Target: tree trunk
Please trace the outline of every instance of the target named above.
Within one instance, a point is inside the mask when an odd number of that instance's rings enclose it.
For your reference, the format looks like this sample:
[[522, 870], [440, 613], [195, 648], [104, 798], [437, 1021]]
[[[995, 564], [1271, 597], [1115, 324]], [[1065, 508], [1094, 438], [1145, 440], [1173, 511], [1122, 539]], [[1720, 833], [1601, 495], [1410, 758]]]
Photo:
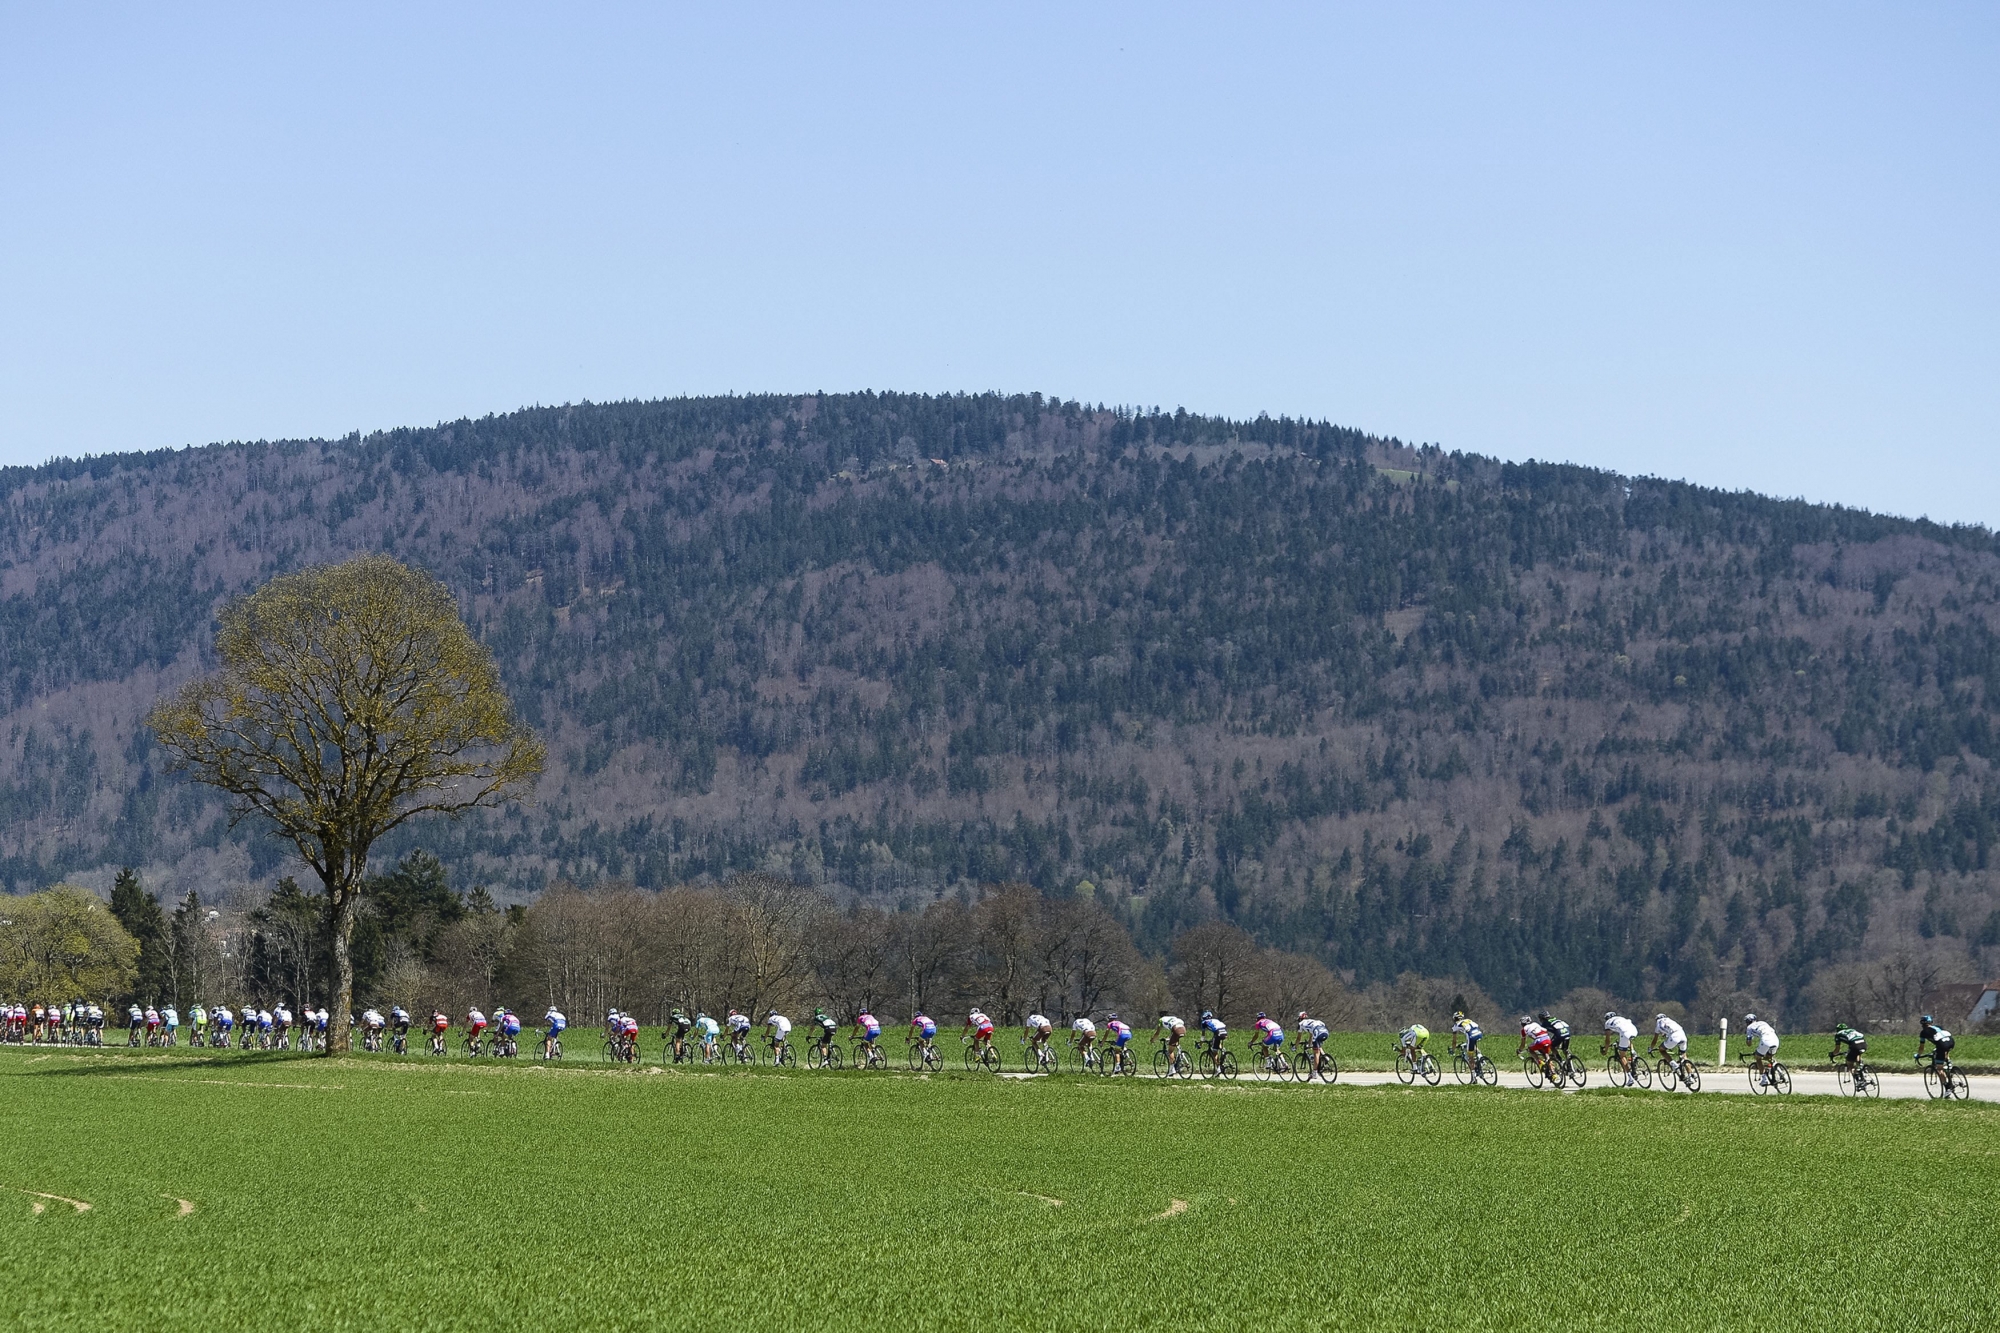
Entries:
[[354, 975], [350, 946], [352, 932], [357, 918], [360, 898], [360, 880], [358, 874], [352, 884], [337, 889], [330, 887], [329, 892], [332, 899], [333, 925], [332, 947], [335, 965], [335, 991], [331, 1008], [326, 1054], [346, 1054], [350, 1048], [350, 1024]]

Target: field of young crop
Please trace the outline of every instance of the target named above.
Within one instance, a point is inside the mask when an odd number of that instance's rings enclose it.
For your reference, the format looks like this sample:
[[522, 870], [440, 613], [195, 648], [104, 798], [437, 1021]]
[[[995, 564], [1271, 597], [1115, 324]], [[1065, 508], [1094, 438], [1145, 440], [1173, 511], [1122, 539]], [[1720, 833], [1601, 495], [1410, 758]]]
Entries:
[[1194, 1327], [1629, 1328], [1995, 1326], [2000, 1308], [1985, 1268], [2000, 1215], [2000, 1109], [1983, 1105], [1486, 1090], [1268, 1086], [1122, 1080], [497, 1066], [447, 1061], [0, 1050], [0, 1095], [11, 1119], [0, 1220], [12, 1267], [4, 1301], [7, 1328], [480, 1329]]

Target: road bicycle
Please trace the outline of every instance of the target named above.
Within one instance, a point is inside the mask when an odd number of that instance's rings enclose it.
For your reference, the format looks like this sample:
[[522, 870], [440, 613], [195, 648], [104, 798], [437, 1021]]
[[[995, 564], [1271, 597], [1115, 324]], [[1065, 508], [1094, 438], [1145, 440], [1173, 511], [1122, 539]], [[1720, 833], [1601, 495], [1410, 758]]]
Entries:
[[1934, 1053], [1925, 1053], [1912, 1057], [1923, 1069], [1923, 1079], [1926, 1092], [1930, 1098], [1950, 1100], [1954, 1098], [1962, 1100], [1969, 1098], [1969, 1083], [1965, 1075], [1954, 1066], [1948, 1056], [1941, 1057]]
[[1830, 1056], [1837, 1087], [1842, 1095], [1859, 1098], [1880, 1097], [1879, 1076], [1860, 1059], [1851, 1066], [1834, 1056]]
[[1175, 1049], [1170, 1057], [1168, 1043], [1162, 1041], [1155, 1049], [1152, 1060], [1152, 1071], [1156, 1077], [1191, 1077], [1194, 1071], [1193, 1061], [1184, 1047]]
[[737, 1064], [746, 1065], [756, 1064], [756, 1057], [749, 1045], [747, 1034], [740, 1039], [731, 1042], [726, 1052], [725, 1063], [732, 1060]]
[[1260, 1053], [1260, 1069], [1271, 1078], [1281, 1079], [1292, 1073], [1293, 1063], [1281, 1046], [1263, 1046]]
[[1406, 1085], [1412, 1085], [1419, 1077], [1430, 1086], [1436, 1086], [1441, 1078], [1441, 1070], [1435, 1058], [1425, 1049], [1418, 1048], [1414, 1055], [1401, 1046], [1393, 1047], [1395, 1054], [1395, 1073], [1399, 1081]]
[[1095, 1040], [1087, 1048], [1082, 1044], [1080, 1036], [1073, 1036], [1068, 1040], [1073, 1059], [1085, 1073], [1103, 1073], [1103, 1058], [1098, 1044]]
[[446, 1036], [443, 1031], [433, 1030], [429, 1043], [429, 1053], [434, 1056], [444, 1056], [447, 1052], [447, 1045]]
[[1339, 1071], [1336, 1058], [1317, 1043], [1308, 1043], [1300, 1047], [1298, 1054], [1292, 1063], [1291, 1075], [1295, 1081], [1309, 1082], [1316, 1076], [1326, 1083], [1332, 1083], [1337, 1080]]
[[793, 1047], [787, 1042], [773, 1037], [768, 1043], [766, 1057], [771, 1065], [776, 1068], [796, 1068], [796, 1057]]
[[461, 1039], [461, 1053], [468, 1057], [479, 1057], [484, 1050], [482, 1038], [468, 1034]]
[[490, 1054], [496, 1058], [506, 1058], [510, 1059], [518, 1057], [518, 1041], [517, 1037], [503, 1033], [492, 1040]]
[[1655, 1064], [1655, 1072], [1662, 1090], [1672, 1092], [1677, 1082], [1690, 1093], [1700, 1092], [1701, 1076], [1698, 1065], [1683, 1051], [1665, 1051]]
[[1584, 1060], [1573, 1051], [1564, 1052], [1557, 1062], [1558, 1071], [1564, 1080], [1580, 1090], [1587, 1084], [1588, 1070]]
[[638, 1048], [636, 1040], [629, 1040], [620, 1033], [605, 1038], [602, 1047], [606, 1060], [615, 1063], [636, 1063], [638, 1059]]
[[1491, 1058], [1476, 1050], [1469, 1050], [1465, 1045], [1453, 1043], [1453, 1072], [1455, 1080], [1462, 1085], [1472, 1084], [1497, 1085], [1498, 1074], [1497, 1067]]
[[1021, 1040], [1023, 1069], [1030, 1074], [1054, 1074], [1060, 1072], [1060, 1064], [1056, 1050], [1047, 1042], [1031, 1043], [1024, 1036]]
[[850, 1063], [856, 1070], [883, 1070], [887, 1068], [887, 1058], [879, 1045], [865, 1041], [852, 1043], [850, 1049]]
[[[1615, 1047], [1606, 1057], [1606, 1076], [1611, 1087], [1634, 1087], [1645, 1089], [1652, 1087], [1654, 1068], [1637, 1052]], [[1629, 1055], [1629, 1068], [1621, 1057]]]
[[546, 1061], [560, 1061], [563, 1057], [563, 1046], [560, 1034], [545, 1038], [544, 1044], [539, 1057]]
[[1139, 1071], [1135, 1052], [1126, 1047], [1112, 1042], [1106, 1051], [1100, 1054], [1098, 1072], [1103, 1075], [1112, 1076], [1118, 1075], [1133, 1076]]
[[907, 1054], [908, 1068], [913, 1072], [940, 1072], [942, 1067], [942, 1057], [931, 1038], [919, 1038], [909, 1040]]
[[811, 1069], [838, 1069], [842, 1066], [843, 1055], [840, 1046], [828, 1041], [823, 1044], [815, 1044], [807, 1048], [807, 1067]]
[[1774, 1058], [1770, 1060], [1768, 1068], [1761, 1063], [1762, 1058], [1752, 1053], [1739, 1056], [1746, 1064], [1752, 1094], [1761, 1095], [1774, 1091], [1780, 1094], [1789, 1094], [1792, 1090], [1791, 1074], [1784, 1064]]
[[1235, 1054], [1225, 1047], [1212, 1046], [1203, 1048], [1198, 1054], [1198, 1070], [1204, 1078], [1213, 1079], [1220, 1078], [1233, 1080], [1238, 1077], [1239, 1069]]
[[363, 1039], [363, 1048], [365, 1052], [380, 1053], [382, 1042], [381, 1034], [373, 1029], [364, 1030]]
[[392, 1052], [399, 1055], [407, 1054], [408, 1042], [408, 1035], [406, 1030], [399, 1029], [392, 1035]]
[[965, 1049], [963, 1059], [967, 1071], [983, 1071], [997, 1074], [1002, 1068], [1002, 1059], [990, 1039], [981, 1043], [970, 1036], [961, 1036], [961, 1042]]
[[1530, 1050], [1521, 1054], [1524, 1074], [1531, 1088], [1541, 1088], [1545, 1083], [1560, 1089], [1564, 1077], [1562, 1068], [1551, 1054], [1545, 1054]]

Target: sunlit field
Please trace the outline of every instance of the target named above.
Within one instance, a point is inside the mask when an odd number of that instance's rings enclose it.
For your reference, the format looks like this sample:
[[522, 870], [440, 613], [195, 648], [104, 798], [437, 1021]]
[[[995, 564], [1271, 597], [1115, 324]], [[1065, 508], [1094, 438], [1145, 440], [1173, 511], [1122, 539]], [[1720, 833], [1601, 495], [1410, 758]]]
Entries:
[[0, 1092], [16, 1118], [0, 1215], [13, 1240], [8, 1326], [192, 1328], [1173, 1327], [1883, 1327], [1929, 1309], [1944, 1326], [1994, 1325], [2000, 1313], [1984, 1275], [1985, 1240], [2000, 1220], [1999, 1110], [1975, 1104], [1486, 1090], [1373, 1088], [982, 1076], [499, 1065], [452, 1060], [0, 1050]]

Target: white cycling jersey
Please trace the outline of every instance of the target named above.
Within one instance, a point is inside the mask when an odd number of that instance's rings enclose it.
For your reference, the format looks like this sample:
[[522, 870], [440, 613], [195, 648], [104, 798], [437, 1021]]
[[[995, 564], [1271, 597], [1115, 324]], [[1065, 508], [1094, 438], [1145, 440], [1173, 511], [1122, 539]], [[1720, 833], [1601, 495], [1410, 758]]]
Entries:
[[1758, 1054], [1772, 1054], [1779, 1048], [1779, 1037], [1769, 1023], [1761, 1020], [1746, 1025], [1745, 1032], [1746, 1038], [1752, 1041]]
[[1031, 1014], [1026, 1021], [1026, 1027], [1032, 1030], [1053, 1027], [1050, 1021], [1046, 1016], [1039, 1014]]
[[1081, 1034], [1095, 1036], [1096, 1026], [1090, 1019], [1081, 1017], [1073, 1021], [1072, 1026], [1074, 1031]]
[[733, 1033], [748, 1032], [752, 1026], [751, 1020], [745, 1015], [738, 1013], [729, 1018], [729, 1027]]
[[767, 1025], [773, 1035], [780, 1040], [787, 1038], [792, 1029], [792, 1023], [788, 1018], [781, 1015], [772, 1014], [767, 1020]]
[[1627, 1017], [1615, 1015], [1610, 1019], [1606, 1020], [1604, 1026], [1606, 1031], [1616, 1035], [1616, 1045], [1620, 1048], [1628, 1048], [1637, 1033], [1636, 1025]]
[[1328, 1032], [1327, 1024], [1317, 1019], [1306, 1019], [1299, 1024], [1299, 1032], [1309, 1039], [1315, 1039], [1325, 1036]]
[[1669, 1049], [1685, 1049], [1687, 1042], [1686, 1034], [1682, 1026], [1670, 1018], [1663, 1016], [1658, 1016], [1655, 1023], [1655, 1032], [1661, 1039], [1663, 1045]]

